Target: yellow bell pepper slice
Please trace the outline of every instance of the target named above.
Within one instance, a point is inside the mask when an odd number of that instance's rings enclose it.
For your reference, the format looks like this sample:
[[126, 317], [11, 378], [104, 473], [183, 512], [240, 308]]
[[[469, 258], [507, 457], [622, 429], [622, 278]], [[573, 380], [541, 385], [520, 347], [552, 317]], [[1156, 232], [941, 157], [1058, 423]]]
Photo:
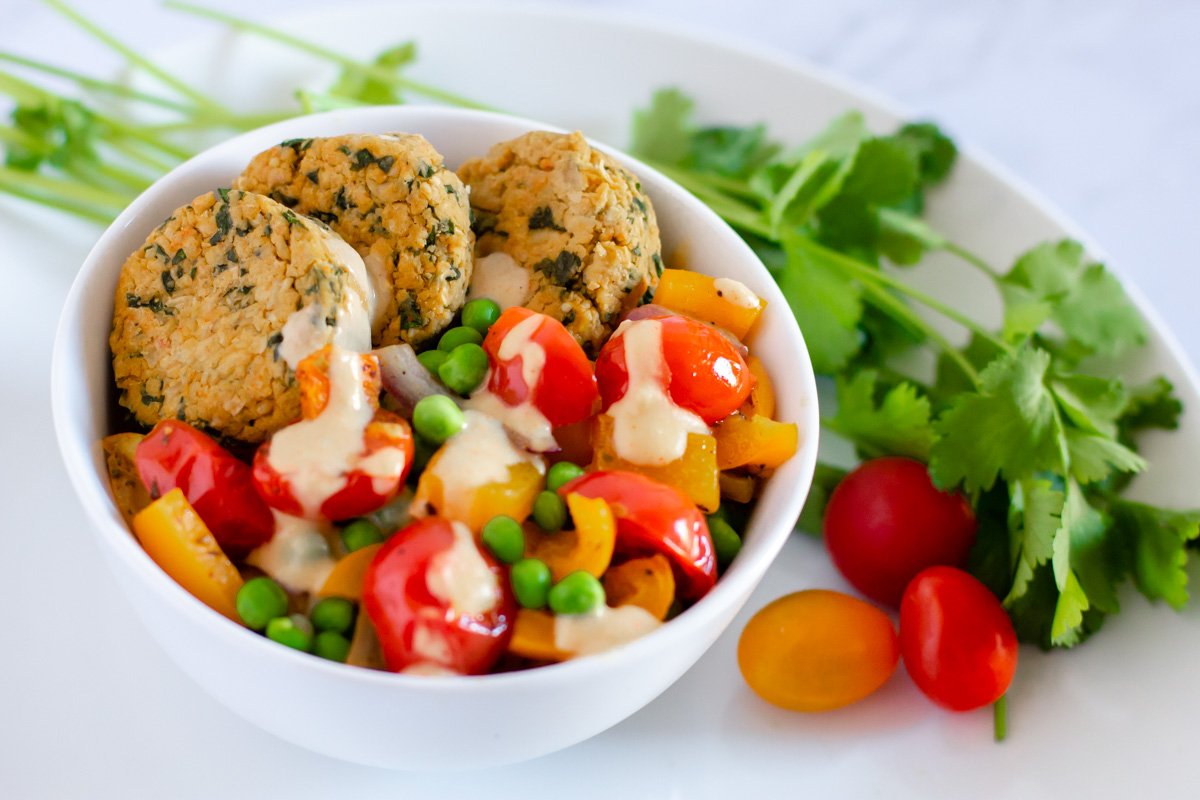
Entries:
[[442, 481], [434, 473], [433, 468], [441, 452], [435, 454], [420, 477], [413, 503], [414, 507], [421, 508], [423, 504], [433, 509], [437, 515], [462, 522], [477, 534], [486, 522], [496, 515], [507, 515], [521, 523], [532, 513], [534, 501], [544, 486], [544, 476], [533, 463], [524, 462], [509, 466], [509, 478], [506, 482], [489, 484], [465, 491], [451, 487], [457, 494], [453, 502], [447, 502]]
[[521, 608], [517, 612], [508, 649], [514, 655], [539, 661], [562, 661], [570, 658], [572, 654], [559, 650], [555, 645], [555, 618], [550, 612]]
[[664, 620], [675, 597], [675, 581], [670, 562], [660, 553], [648, 557], [636, 558], [610, 568], [605, 574], [602, 580], [608, 604], [614, 607], [633, 605], [641, 607], [660, 620]]
[[756, 297], [757, 303], [752, 307], [748, 308], [729, 299], [715, 286], [714, 278], [687, 270], [665, 269], [654, 295], [654, 303], [726, 329], [739, 339], [746, 337], [766, 306], [766, 301]]
[[132, 526], [134, 516], [151, 503], [152, 499], [141, 479], [136, 467], [135, 456], [136, 446], [144, 439], [143, 435], [134, 433], [123, 433], [108, 436], [102, 440], [112, 490], [115, 502], [127, 525]]
[[364, 608], [359, 608], [349, 650], [345, 664], [379, 670], [387, 670], [386, 664], [376, 630]]
[[551, 533], [544, 532], [535, 524], [526, 525], [525, 558], [537, 558], [548, 565], [555, 583], [573, 572], [581, 570], [600, 578], [608, 568], [614, 552], [616, 533], [615, 517], [606, 501], [601, 498], [589, 498], [573, 493], [567, 496], [567, 505], [575, 525], [574, 530], [563, 530]]
[[753, 500], [757, 489], [757, 482], [755, 477], [750, 475], [740, 475], [728, 472], [720, 472], [719, 482], [721, 497], [739, 503], [748, 503]]
[[683, 456], [675, 461], [661, 466], [642, 465], [624, 460], [617, 455], [613, 439], [613, 419], [605, 413], [597, 417], [595, 436], [595, 456], [592, 464], [593, 470], [618, 470], [635, 472], [680, 489], [702, 510], [709, 514], [716, 511], [720, 501], [717, 461], [717, 444], [714, 437], [689, 432], [687, 447]]
[[361, 601], [365, 574], [374, 556], [382, 546], [382, 542], [363, 547], [339, 559], [335, 564], [318, 593], [319, 598], [335, 596], [355, 601]]
[[762, 416], [769, 419], [774, 417], [776, 406], [775, 393], [767, 371], [761, 360], [753, 356], [746, 359], [749, 370], [755, 377], [756, 381], [740, 412], [745, 416]]
[[746, 466], [754, 470], [777, 467], [795, 454], [799, 442], [798, 427], [793, 423], [777, 422], [763, 416], [746, 417], [739, 414], [735, 414], [715, 425], [714, 432], [717, 447], [716, 458], [718, 468], [723, 470]]
[[182, 491], [176, 488], [154, 501], [133, 518], [134, 533], [150, 557], [171, 577], [184, 588], [211, 608], [240, 624], [241, 620], [236, 610], [235, 597], [243, 582], [238, 570], [223, 552], [204, 523], [188, 502]]

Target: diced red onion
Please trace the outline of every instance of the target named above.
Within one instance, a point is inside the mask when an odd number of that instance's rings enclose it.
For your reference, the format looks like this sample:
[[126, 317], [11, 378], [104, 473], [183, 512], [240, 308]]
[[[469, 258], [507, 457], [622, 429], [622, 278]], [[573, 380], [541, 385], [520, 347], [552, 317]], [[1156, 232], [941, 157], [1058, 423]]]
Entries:
[[381, 347], [372, 352], [379, 358], [381, 378], [384, 389], [394, 401], [397, 412], [410, 419], [416, 403], [424, 397], [437, 394], [448, 396], [461, 406], [462, 399], [447, 390], [420, 362], [413, 348], [408, 343]]
[[704, 320], [654, 304], [647, 304], [633, 309], [625, 315], [622, 321], [635, 321], [666, 316], [679, 316], [691, 319], [708, 325], [723, 335], [737, 350], [745, 359], [749, 354], [749, 349], [735, 336], [727, 330]]

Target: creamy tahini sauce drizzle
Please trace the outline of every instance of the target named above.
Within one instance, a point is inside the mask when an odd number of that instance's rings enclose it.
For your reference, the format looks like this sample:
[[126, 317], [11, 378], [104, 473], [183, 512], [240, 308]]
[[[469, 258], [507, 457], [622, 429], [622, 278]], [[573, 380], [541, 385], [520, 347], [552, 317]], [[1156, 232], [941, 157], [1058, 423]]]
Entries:
[[723, 298], [741, 307], [748, 309], [754, 309], [758, 307], [760, 301], [757, 295], [743, 284], [735, 280], [727, 278], [716, 278], [713, 285]]
[[[452, 547], [436, 555], [431, 559], [426, 576], [427, 587], [434, 596], [447, 603], [456, 614], [479, 615], [494, 608], [500, 593], [498, 578], [491, 570], [478, 549], [472, 532], [461, 522], [451, 521], [455, 539]], [[435, 661], [445, 661], [449, 658], [434, 658]]]
[[466, 406], [500, 420], [504, 425], [525, 440], [529, 449], [539, 452], [550, 452], [558, 449], [551, 424], [533, 402], [532, 393], [540, 381], [545, 367], [546, 357], [545, 348], [532, 339], [545, 320], [541, 315], [533, 315], [521, 321], [506, 334], [497, 352], [498, 359], [505, 362], [520, 357], [522, 379], [529, 391], [526, 400], [517, 406], [509, 406], [487, 389], [487, 381], [467, 402]]
[[417, 662], [406, 667], [400, 671], [400, 674], [414, 675], [419, 676], [426, 676], [447, 677], [458, 676], [462, 673], [435, 663], [427, 662]]
[[[377, 292], [362, 258], [343, 239], [320, 228], [319, 233], [333, 252], [336, 261], [346, 268], [352, 279], [346, 282], [341, 301], [334, 311], [336, 323], [333, 327], [332, 343], [347, 350], [366, 352], [370, 351], [373, 326], [379, 314], [386, 310], [376, 301]], [[321, 304], [313, 303], [291, 313], [283, 326], [279, 352], [293, 371], [302, 359], [328, 343], [330, 326], [325, 322], [330, 313]]]
[[375, 301], [371, 316], [371, 327], [373, 336], [381, 332], [387, 319], [387, 310], [388, 304], [385, 300], [393, 295], [393, 288], [391, 272], [384, 259], [377, 254], [368, 253], [363, 259], [369, 285], [375, 297]]
[[493, 300], [503, 309], [523, 305], [532, 294], [529, 270], [522, 267], [510, 256], [503, 252], [496, 252], [474, 261], [472, 282], [466, 299], [489, 298]]
[[662, 349], [662, 325], [656, 318], [623, 322], [616, 333], [622, 335], [625, 361], [629, 379], [626, 393], [606, 411], [613, 420], [613, 444], [618, 457], [634, 463], [661, 466], [681, 458], [686, 450], [688, 433], [709, 435], [711, 431], [699, 416], [676, 405], [666, 391], [668, 375]]
[[398, 448], [385, 448], [364, 459], [364, 429], [375, 413], [361, 381], [362, 355], [335, 347], [329, 357], [329, 400], [324, 410], [316, 418], [299, 421], [277, 432], [270, 441], [268, 463], [287, 480], [292, 494], [302, 507], [306, 516], [315, 516], [324, 501], [346, 486], [346, 473], [357, 469], [390, 486], [404, 468], [404, 453]]
[[326, 536], [332, 533], [331, 526], [287, 515], [273, 510], [275, 521], [275, 533], [269, 542], [252, 551], [247, 558], [248, 563], [261, 569], [291, 591], [315, 593], [321, 589], [336, 563], [331, 556]]
[[[503, 426], [499, 421], [476, 410], [469, 409], [464, 412], [465, 424], [463, 429], [446, 442], [429, 471], [439, 480], [443, 488], [444, 507], [442, 512], [450, 519], [465, 520], [469, 519], [474, 490], [491, 483], [506, 483], [509, 479], [509, 467], [524, 462], [530, 462], [542, 473], [545, 469], [544, 461], [540, 457], [519, 451], [513, 446]], [[429, 510], [413, 507], [414, 516], [426, 515]]]
[[653, 631], [662, 624], [656, 617], [640, 607], [633, 605], [617, 607], [600, 606], [596, 611], [586, 614], [556, 615], [554, 625], [555, 647], [559, 650], [579, 656], [602, 652], [630, 642]]

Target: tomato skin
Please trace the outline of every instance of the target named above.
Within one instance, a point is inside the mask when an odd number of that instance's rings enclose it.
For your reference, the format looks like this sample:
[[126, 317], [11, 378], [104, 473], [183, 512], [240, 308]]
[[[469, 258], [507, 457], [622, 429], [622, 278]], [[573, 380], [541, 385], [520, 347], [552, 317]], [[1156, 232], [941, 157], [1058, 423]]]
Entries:
[[[661, 325], [663, 358], [666, 368], [667, 391], [675, 404], [698, 415], [710, 426], [735, 412], [743, 404], [756, 380], [739, 351], [724, 336], [711, 326], [676, 314], [628, 323], [632, 325], [654, 322]], [[628, 388], [628, 370], [624, 349], [624, 331], [612, 336], [602, 349], [596, 363], [596, 374], [604, 411], [620, 399]]]
[[[600, 398], [591, 364], [581, 346], [558, 320], [522, 307], [506, 309], [489, 329], [482, 346], [488, 356], [490, 369], [487, 389], [508, 406], [521, 405], [532, 393], [534, 405], [554, 427], [573, 424], [591, 417]], [[515, 326], [535, 315], [543, 320], [531, 339], [545, 351], [545, 363], [539, 380], [533, 388], [527, 386], [522, 375], [523, 359], [519, 355], [503, 362], [498, 356], [503, 340]]]
[[1011, 621], [998, 599], [979, 581], [964, 571], [948, 566], [935, 566], [924, 570], [915, 577], [905, 592], [900, 608], [900, 647], [907, 671], [924, 694], [939, 705], [951, 710], [967, 711], [994, 703], [1007, 691], [1017, 666], [1018, 644]]
[[896, 632], [888, 616], [870, 604], [840, 592], [824, 590], [805, 590], [777, 599], [756, 613], [744, 629], [738, 643], [738, 664], [744, 678], [754, 692], [771, 704], [791, 710], [815, 712], [835, 709], [861, 700], [882, 686], [895, 671], [900, 655]]
[[383, 409], [377, 409], [372, 420], [364, 430], [362, 459], [388, 447], [400, 449], [404, 456], [404, 467], [397, 476], [372, 476], [361, 470], [354, 470], [347, 474], [345, 486], [323, 501], [318, 511], [310, 515], [293, 495], [286, 475], [281, 475], [269, 462], [270, 441], [263, 443], [256, 451], [253, 462], [253, 486], [268, 505], [285, 514], [300, 517], [308, 516], [327, 521], [344, 520], [369, 514], [385, 506], [399, 493], [410, 470], [414, 457], [414, 442], [410, 426], [401, 416]]
[[909, 458], [889, 457], [867, 461], [849, 473], [833, 491], [824, 513], [824, 540], [833, 561], [846, 580], [868, 598], [893, 606], [899, 605], [906, 586], [920, 570], [936, 565], [964, 567], [975, 538], [976, 520], [968, 500], [960, 494], [940, 492], [933, 484], [924, 465]]
[[436, 664], [462, 674], [481, 674], [489, 670], [506, 650], [516, 613], [516, 603], [511, 592], [507, 572], [483, 548], [478, 551], [498, 580], [499, 593], [495, 607], [481, 614], [460, 614], [429, 590], [426, 577], [434, 558], [454, 546], [455, 536], [450, 521], [437, 517], [429, 517], [410, 524], [387, 540], [373, 558], [364, 578], [362, 603], [376, 629], [388, 669], [398, 672], [415, 664], [430, 663], [430, 657], [419, 652], [414, 642], [419, 627], [423, 636], [433, 637], [446, 658]]
[[240, 559], [273, 537], [275, 522], [270, 510], [255, 492], [251, 468], [202, 432], [181, 421], [168, 419], [159, 422], [136, 448], [135, 461], [141, 479], [153, 497], [157, 498], [179, 487], [229, 558]]
[[705, 517], [685, 494], [675, 488], [635, 473], [620, 471], [598, 471], [581, 476], [567, 483], [557, 491], [564, 501], [569, 494], [576, 493], [589, 498], [602, 498], [610, 505], [617, 522], [616, 550], [622, 554], [637, 555], [661, 553], [670, 560], [677, 577], [679, 597], [695, 600], [707, 593], [715, 584], [717, 573], [716, 557]]

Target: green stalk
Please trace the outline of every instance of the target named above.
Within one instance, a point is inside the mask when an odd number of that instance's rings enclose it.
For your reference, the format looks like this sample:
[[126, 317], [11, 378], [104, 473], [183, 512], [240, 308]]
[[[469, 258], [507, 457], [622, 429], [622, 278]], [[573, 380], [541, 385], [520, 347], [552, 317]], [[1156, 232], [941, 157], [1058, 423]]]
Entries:
[[171, 75], [108, 33], [65, 3], [61, 0], [41, 0], [46, 4], [60, 13], [126, 58], [130, 63], [142, 69], [163, 83], [202, 106], [228, 113], [221, 104]]
[[947, 242], [945, 249], [948, 252], [958, 257], [964, 261], [974, 266], [995, 281], [1001, 280], [1002, 276], [984, 260], [978, 256], [962, 247], [951, 242]]
[[124, 141], [117, 139], [106, 139], [104, 143], [113, 150], [125, 156], [131, 160], [140, 163], [153, 170], [160, 175], [170, 171], [174, 166], [170, 163], [162, 160]]
[[75, 182], [58, 179], [32, 172], [16, 170], [6, 167], [0, 167], [0, 184], [10, 187], [17, 187], [29, 190], [40, 190], [82, 203], [103, 206], [110, 206], [118, 210], [122, 209], [133, 199], [127, 195]]
[[850, 441], [867, 459], [880, 458], [891, 454], [875, 445], [856, 438], [839, 427], [833, 417], [820, 416], [820, 426]]
[[654, 168], [685, 188], [708, 206], [731, 225], [740, 229], [772, 240], [776, 238], [770, 228], [761, 218], [757, 211], [700, 181], [689, 171], [662, 164], [652, 164]]
[[0, 52], [0, 60], [22, 66], [67, 79], [85, 88], [110, 94], [180, 112], [189, 114], [195, 112], [195, 108], [172, 100], [137, 91], [123, 85], [93, 78], [58, 67], [6, 52]]
[[3, 178], [0, 178], [0, 192], [72, 214], [78, 217], [92, 221], [108, 224], [115, 218], [115, 214], [107, 213], [81, 205], [68, 198], [48, 193], [36, 193], [6, 182]]
[[191, 119], [177, 122], [137, 126], [140, 131], [159, 134], [174, 132], [204, 130], [219, 127], [227, 127], [239, 130], [248, 130], [295, 117], [298, 113], [294, 111], [280, 111], [259, 114], [213, 117], [202, 113]]
[[691, 184], [704, 184], [711, 188], [740, 199], [753, 202], [758, 205], [764, 198], [745, 181], [714, 174], [704, 173], [694, 170], [666, 164], [658, 161], [647, 159], [641, 159], [648, 165], [664, 174], [670, 172], [678, 183], [684, 186], [684, 181], [678, 178], [682, 176]]
[[999, 743], [1005, 740], [1007, 733], [1006, 695], [1002, 695], [994, 704], [994, 738], [995, 742]]
[[21, 130], [12, 126], [0, 125], [0, 141], [11, 143], [42, 154], [46, 154], [47, 152], [44, 142]]
[[169, 8], [219, 21], [235, 29], [260, 35], [323, 59], [338, 64], [347, 69], [354, 70], [379, 81], [452, 105], [480, 110], [495, 111], [495, 108], [414, 80], [402, 77], [387, 69], [371, 64], [364, 64], [341, 54], [307, 41], [253, 22], [187, 3], [169, 0], [163, 4]]

